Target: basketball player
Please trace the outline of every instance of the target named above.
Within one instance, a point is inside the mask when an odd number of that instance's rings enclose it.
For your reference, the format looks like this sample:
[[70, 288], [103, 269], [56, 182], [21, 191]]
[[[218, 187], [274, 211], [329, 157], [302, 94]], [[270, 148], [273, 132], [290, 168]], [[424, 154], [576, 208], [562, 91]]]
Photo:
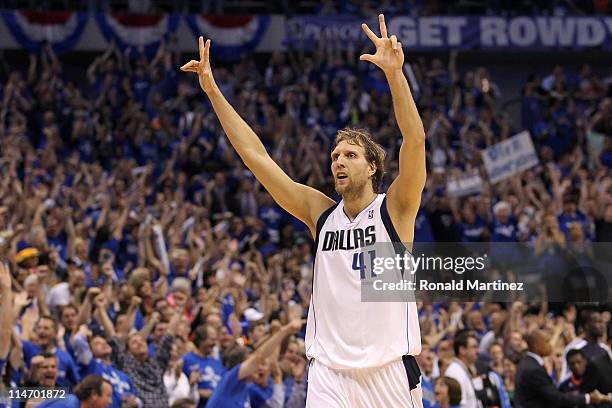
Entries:
[[360, 270], [353, 267], [357, 249], [374, 242], [413, 242], [414, 224], [426, 178], [425, 161], [425, 132], [403, 71], [403, 50], [395, 35], [388, 37], [384, 16], [379, 15], [380, 38], [364, 23], [362, 28], [376, 47], [376, 53], [361, 55], [360, 60], [372, 63], [383, 70], [391, 90], [395, 114], [403, 139], [399, 155], [399, 174], [384, 195], [377, 192], [383, 175], [385, 152], [366, 132], [347, 129], [339, 131], [331, 155], [335, 189], [343, 197], [339, 204], [313, 188], [294, 182], [270, 157], [258, 137], [226, 100], [215, 82], [209, 62], [210, 40], [199, 39], [200, 61], [192, 60], [180, 68], [184, 71], [197, 73], [200, 85], [209, 98], [225, 132], [234, 148], [247, 166], [280, 206], [307, 225], [316, 241], [313, 289], [307, 324], [306, 346], [309, 363], [307, 407], [422, 407], [419, 369], [413, 356], [420, 354], [421, 346], [416, 306], [414, 302], [361, 302]]

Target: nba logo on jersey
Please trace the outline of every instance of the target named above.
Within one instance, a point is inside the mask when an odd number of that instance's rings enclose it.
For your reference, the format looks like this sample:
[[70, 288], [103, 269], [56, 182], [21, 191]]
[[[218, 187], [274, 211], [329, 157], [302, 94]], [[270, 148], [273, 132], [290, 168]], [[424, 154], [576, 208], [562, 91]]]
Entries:
[[368, 219], [373, 219], [374, 215], [374, 210], [372, 209], [373, 210], [369, 210], [368, 213]]

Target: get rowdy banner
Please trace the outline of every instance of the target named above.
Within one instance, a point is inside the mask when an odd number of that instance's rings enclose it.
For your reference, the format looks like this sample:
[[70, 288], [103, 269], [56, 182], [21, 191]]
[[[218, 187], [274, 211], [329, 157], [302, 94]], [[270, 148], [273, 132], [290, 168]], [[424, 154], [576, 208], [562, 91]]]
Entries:
[[4, 22], [17, 43], [30, 52], [40, 52], [41, 41], [47, 41], [53, 48], [54, 52], [59, 53], [71, 50], [75, 46], [82, 34], [88, 18], [87, 13], [75, 12], [64, 12], [14, 11], [2, 11], [1, 14]]
[[146, 14], [118, 13], [98, 13], [94, 16], [103, 35], [108, 42], [115, 40], [120, 49], [124, 49], [128, 47], [144, 47], [145, 53], [150, 54], [155, 52], [161, 40], [168, 34], [176, 32], [180, 19], [179, 15], [173, 14]]
[[244, 53], [254, 52], [253, 51], [261, 41], [269, 27], [270, 21], [270, 16], [256, 15], [248, 16], [207, 16], [199, 15], [187, 15], [186, 20], [195, 37], [202, 36], [213, 39], [212, 46], [214, 48], [213, 55], [223, 59], [235, 59], [240, 57]]
[[[441, 16], [419, 17], [397, 16], [389, 18], [387, 25], [389, 32], [395, 33], [407, 48], [419, 50], [443, 50], [452, 48], [469, 49], [504, 49], [517, 51], [551, 49], [582, 49], [594, 47], [600, 47], [606, 50], [612, 50], [612, 17], [588, 16], [590, 17], [576, 16], [552, 17], [522, 16], [510, 18], [494, 16]], [[311, 48], [317, 40], [339, 39], [341, 45], [350, 42], [360, 44], [366, 38], [360, 26], [363, 21], [359, 17], [339, 16], [300, 16], [287, 19], [286, 32], [287, 42], [294, 46]]]

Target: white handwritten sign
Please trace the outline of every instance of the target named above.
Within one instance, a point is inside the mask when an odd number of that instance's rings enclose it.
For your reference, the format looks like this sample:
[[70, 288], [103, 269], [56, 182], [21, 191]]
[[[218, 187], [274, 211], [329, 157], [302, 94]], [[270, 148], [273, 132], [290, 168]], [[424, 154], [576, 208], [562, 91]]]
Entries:
[[524, 131], [516, 135], [486, 149], [481, 151], [482, 158], [490, 181], [492, 183], [496, 183], [513, 175], [537, 165], [539, 161], [532, 142], [529, 132]]

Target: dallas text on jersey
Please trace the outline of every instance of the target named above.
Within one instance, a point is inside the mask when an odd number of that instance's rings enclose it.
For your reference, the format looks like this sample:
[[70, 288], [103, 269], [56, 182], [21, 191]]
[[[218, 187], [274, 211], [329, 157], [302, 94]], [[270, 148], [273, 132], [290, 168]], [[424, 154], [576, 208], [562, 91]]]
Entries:
[[325, 233], [322, 251], [349, 250], [356, 249], [372, 245], [376, 242], [376, 233], [374, 225], [369, 225], [365, 229], [357, 228], [345, 230], [327, 231]]

